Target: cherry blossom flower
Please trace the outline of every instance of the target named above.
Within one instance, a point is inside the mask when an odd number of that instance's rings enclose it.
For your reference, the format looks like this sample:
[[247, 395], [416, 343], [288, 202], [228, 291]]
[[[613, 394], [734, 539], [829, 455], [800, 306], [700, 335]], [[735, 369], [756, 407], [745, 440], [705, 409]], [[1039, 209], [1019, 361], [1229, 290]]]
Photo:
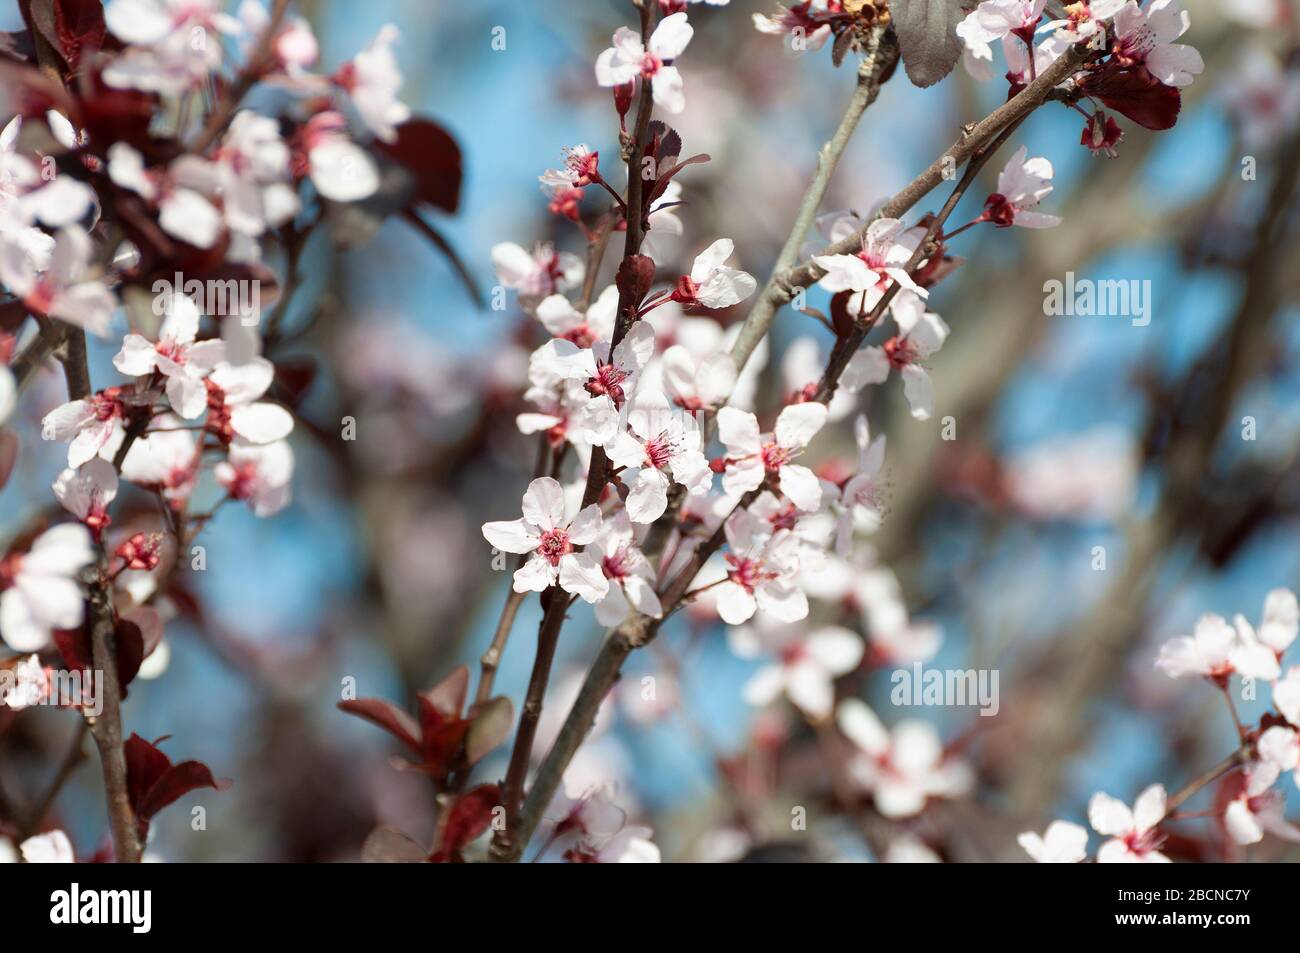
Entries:
[[[856, 292], [849, 304], [854, 313], [866, 313], [875, 307], [893, 282], [901, 288], [891, 303], [891, 309], [898, 306], [914, 308], [915, 302], [907, 300], [912, 296], [927, 297], [929, 292], [915, 283], [905, 267], [924, 236], [924, 228], [906, 229], [900, 219], [880, 218], [870, 223], [863, 238], [861, 252], [852, 255], [844, 254], [813, 256], [814, 263], [825, 272], [817, 283], [832, 294], [847, 291]], [[845, 216], [831, 226], [831, 235], [837, 236], [848, 232], [858, 222], [854, 216]]]
[[161, 414], [153, 420], [153, 428], [133, 442], [123, 462], [121, 473], [122, 477], [140, 486], [158, 488], [172, 504], [178, 504], [189, 498], [197, 482], [200, 448], [195, 433], [181, 429], [183, 421], [171, 414]]
[[200, 317], [198, 308], [190, 297], [180, 293], [171, 295], [165, 304], [165, 317], [159, 331], [159, 340], [153, 343], [141, 335], [133, 333], [126, 334], [121, 351], [114, 358], [114, 366], [125, 375], [139, 377], [157, 372], [165, 378], [165, 389], [172, 407], [182, 418], [193, 419], [201, 415], [207, 406], [207, 392], [203, 379], [225, 358], [225, 343], [219, 340], [196, 341]]
[[697, 305], [707, 308], [719, 309], [731, 306], [746, 299], [753, 294], [757, 286], [756, 279], [747, 273], [723, 264], [734, 252], [734, 243], [729, 239], [718, 239], [695, 258], [690, 274], [681, 276], [670, 298], [686, 306]]
[[783, 494], [802, 510], [814, 511], [820, 507], [822, 493], [820, 483], [809, 468], [791, 462], [801, 454], [826, 421], [827, 409], [822, 403], [808, 402], [786, 406], [778, 416], [773, 435], [761, 435], [756, 416], [729, 406], [722, 408], [717, 415], [719, 437], [727, 451], [723, 482], [726, 493], [737, 496], [757, 488], [766, 479], [773, 490]]
[[1022, 145], [1008, 161], [998, 178], [998, 191], [987, 198], [981, 219], [1002, 227], [1017, 226], [1029, 228], [1047, 228], [1059, 225], [1062, 220], [1059, 216], [1029, 211], [1052, 191], [1053, 168], [1049, 160], [1043, 157], [1027, 158], [1027, 147]]
[[741, 625], [760, 610], [783, 622], [797, 622], [808, 615], [807, 596], [795, 585], [799, 569], [798, 555], [800, 544], [798, 537], [786, 529], [773, 533], [766, 521], [742, 509], [734, 514], [724, 523], [724, 532], [730, 551], [724, 556], [727, 567], [725, 578], [715, 586], [714, 595], [718, 614], [728, 625]]
[[756, 31], [771, 35], [783, 35], [788, 33], [802, 38], [803, 47], [812, 51], [820, 50], [832, 33], [831, 24], [825, 20], [830, 11], [830, 0], [804, 0], [789, 8], [781, 7], [775, 17], [754, 12], [752, 18]]
[[1199, 676], [1224, 684], [1234, 672], [1248, 678], [1277, 679], [1279, 669], [1276, 657], [1270, 649], [1255, 640], [1253, 634], [1234, 627], [1217, 614], [1205, 614], [1198, 619], [1192, 636], [1178, 636], [1163, 644], [1155, 665], [1172, 678]]
[[681, 484], [691, 493], [706, 493], [712, 484], [712, 472], [701, 450], [701, 435], [693, 418], [671, 410], [660, 400], [639, 400], [627, 415], [628, 429], [620, 431], [606, 446], [607, 456], [616, 466], [637, 469], [637, 475], [625, 502], [627, 515], [636, 523], [653, 523], [666, 510], [668, 486], [674, 482]]
[[385, 24], [368, 46], [333, 75], [333, 82], [346, 91], [353, 105], [364, 124], [382, 141], [394, 142], [397, 136], [395, 127], [405, 122], [410, 116], [410, 109], [398, 99], [402, 78], [392, 47], [400, 33], [393, 24]]
[[9, 690], [0, 694], [0, 705], [16, 711], [40, 703], [50, 695], [51, 689], [50, 674], [41, 663], [38, 655], [32, 654], [26, 659], [19, 662], [12, 672], [13, 680]]
[[611, 518], [604, 519], [600, 528], [587, 549], [598, 561], [609, 584], [607, 594], [595, 604], [596, 619], [601, 625], [612, 626], [622, 622], [627, 615], [630, 607], [643, 614], [655, 618], [662, 617], [662, 607], [654, 590], [655, 570], [636, 544], [632, 525], [625, 510], [617, 513]]
[[810, 718], [820, 720], [830, 716], [834, 702], [834, 680], [854, 670], [861, 662], [864, 652], [864, 643], [857, 634], [841, 626], [824, 626], [805, 634], [802, 628], [759, 624], [733, 628], [728, 631], [728, 644], [736, 655], [748, 659], [774, 654], [777, 660], [762, 667], [745, 685], [743, 695], [748, 704], [760, 707], [768, 705], [783, 693]]
[[868, 423], [865, 416], [859, 416], [855, 422], [855, 437], [858, 447], [857, 471], [840, 488], [838, 502], [841, 509], [836, 528], [836, 553], [846, 558], [852, 550], [854, 530], [874, 532], [882, 522], [880, 481], [886, 446], [886, 437], [882, 435], [871, 441]]
[[264, 358], [258, 357], [244, 364], [236, 365], [225, 362], [217, 364], [203, 381], [207, 391], [208, 413], [206, 428], [227, 443], [238, 437], [251, 444], [268, 444], [284, 439], [293, 429], [293, 417], [288, 410], [275, 403], [257, 400], [269, 389], [274, 377], [274, 365]]
[[498, 279], [503, 286], [518, 291], [521, 307], [530, 312], [549, 295], [571, 289], [581, 283], [585, 270], [584, 262], [575, 255], [565, 252], [556, 252], [551, 244], [539, 243], [531, 254], [516, 243], [506, 242], [492, 246], [491, 257]]
[[570, 783], [566, 780], [552, 798], [544, 816], [554, 824], [553, 835], [558, 838], [570, 834], [575, 834], [586, 839], [608, 838], [616, 834], [626, 825], [627, 813], [615, 803], [613, 785], [601, 785], [585, 789], [578, 794], [572, 794]]
[[1269, 149], [1300, 122], [1300, 69], [1282, 63], [1272, 50], [1253, 45], [1242, 53], [1232, 73], [1224, 78], [1218, 92], [1228, 115], [1240, 128], [1243, 147], [1251, 152]]
[[289, 147], [281, 138], [277, 121], [246, 109], [236, 113], [213, 158], [213, 170], [218, 179], [225, 222], [231, 230], [250, 237], [260, 236], [268, 227], [278, 227], [289, 220], [298, 212], [300, 205], [297, 194], [290, 183], [291, 155]]
[[36, 313], [60, 319], [105, 338], [116, 302], [110, 290], [98, 279], [85, 280], [92, 254], [91, 239], [81, 226], [70, 225], [57, 233], [48, 269], [38, 272], [20, 245], [0, 242], [0, 282], [21, 299], [28, 308]]
[[1261, 842], [1266, 832], [1290, 842], [1300, 842], [1300, 830], [1285, 820], [1285, 799], [1281, 792], [1271, 789], [1279, 774], [1279, 766], [1266, 761], [1255, 763], [1234, 780], [1238, 790], [1224, 810], [1223, 823], [1229, 838], [1236, 844], [1247, 845]]
[[597, 83], [603, 87], [616, 87], [633, 82], [639, 76], [651, 85], [654, 102], [672, 113], [680, 113], [685, 107], [682, 76], [672, 62], [683, 52], [694, 34], [685, 13], [679, 11], [661, 20], [650, 37], [647, 49], [637, 32], [627, 27], [621, 27], [613, 34], [613, 46], [601, 53], [596, 62], [595, 70]]
[[914, 719], [903, 719], [889, 732], [874, 712], [861, 700], [850, 698], [840, 702], [836, 710], [837, 723], [841, 731], [858, 749], [848, 764], [851, 774], [872, 796], [877, 810], [887, 818], [909, 817], [921, 813], [930, 797], [954, 798], [966, 794], [972, 783], [971, 769], [963, 762], [946, 758], [937, 731], [929, 723]]
[[[635, 396], [641, 373], [653, 354], [655, 336], [652, 328], [644, 322], [636, 322], [610, 354], [609, 342], [599, 340], [592, 348], [582, 349], [565, 340], [555, 339], [545, 346], [546, 363], [562, 378], [581, 382], [583, 390], [579, 417], [572, 429], [579, 438], [597, 446], [606, 446], [619, 432], [619, 414], [624, 405]], [[609, 361], [597, 355], [611, 354]]]
[[374, 161], [367, 152], [348, 137], [346, 120], [338, 112], [326, 111], [313, 116], [301, 130], [296, 141], [306, 158], [294, 160], [309, 175], [314, 186], [324, 198], [337, 202], [350, 202], [362, 200], [375, 193], [379, 186], [379, 173]]
[[956, 32], [973, 56], [978, 60], [991, 59], [990, 42], [1013, 36], [1025, 44], [1032, 46], [1036, 27], [1041, 19], [1046, 0], [984, 0], [957, 25]]
[[1263, 610], [1263, 615], [1257, 634], [1239, 615], [1237, 624], [1240, 629], [1243, 625], [1249, 632], [1249, 637], [1256, 636], [1259, 641], [1275, 652], [1279, 659], [1295, 640], [1300, 628], [1300, 605], [1295, 594], [1290, 589], [1278, 588], [1267, 593]]
[[653, 833], [650, 827], [628, 825], [612, 837], [599, 842], [583, 839], [578, 845], [566, 852], [565, 859], [572, 863], [659, 863], [661, 859], [659, 848], [650, 840]]
[[609, 582], [594, 553], [575, 551], [575, 547], [591, 543], [600, 531], [602, 522], [599, 505], [589, 505], [570, 520], [565, 520], [565, 494], [560, 482], [548, 477], [532, 480], [523, 497], [521, 519], [485, 523], [482, 528], [483, 535], [493, 546], [504, 552], [530, 555], [524, 565], [513, 574], [515, 592], [542, 591], [557, 584], [567, 592], [579, 596], [589, 603], [598, 602], [608, 594]]
[[166, 171], [146, 170], [141, 154], [127, 143], [116, 142], [108, 150], [108, 174], [116, 185], [133, 192], [158, 206], [160, 227], [171, 235], [199, 248], [211, 248], [219, 237], [222, 221], [221, 212], [201, 193], [200, 188], [212, 185], [215, 179], [209, 162], [192, 156], [183, 157], [173, 162]]
[[1117, 799], [1103, 792], [1096, 792], [1089, 802], [1088, 811], [1089, 822], [1095, 831], [1111, 839], [1102, 844], [1097, 855], [1097, 863], [1169, 863], [1169, 859], [1158, 851], [1163, 839], [1157, 829], [1166, 812], [1166, 791], [1162, 784], [1153, 784], [1140, 793], [1132, 809]]
[[[1256, 745], [1256, 751], [1261, 762], [1272, 766], [1277, 774], [1287, 771], [1296, 771], [1300, 766], [1300, 734], [1293, 728], [1281, 725], [1273, 725], [1261, 733]], [[1293, 777], [1298, 787], [1300, 787], [1300, 773]], [[1283, 683], [1279, 681], [1275, 687], [1275, 693], [1277, 686]]]
[[214, 477], [231, 498], [247, 502], [257, 517], [264, 518], [273, 515], [288, 505], [291, 499], [291, 484], [294, 467], [294, 456], [288, 443], [284, 439], [260, 445], [237, 441], [228, 448], [227, 458], [214, 467]]
[[933, 411], [933, 385], [923, 363], [941, 348], [949, 333], [947, 324], [935, 313], [925, 312], [914, 318], [900, 318], [896, 311], [896, 320], [902, 334], [889, 339], [880, 346], [865, 346], [851, 359], [841, 379], [842, 385], [856, 389], [866, 385], [883, 383], [888, 377], [890, 368], [897, 369], [903, 381], [904, 392], [909, 404], [912, 417], [918, 420], [929, 420]]
[[112, 387], [96, 393], [88, 398], [67, 402], [49, 412], [42, 420], [42, 435], [45, 439], [69, 441], [68, 465], [75, 469], [101, 453], [111, 457], [124, 437], [122, 420], [126, 412], [127, 390], [121, 387]]
[[0, 635], [8, 646], [20, 652], [38, 651], [48, 644], [53, 629], [70, 629], [79, 626], [83, 620], [84, 596], [76, 577], [82, 569], [94, 562], [95, 556], [89, 532], [82, 525], [69, 523], [50, 528], [33, 542], [28, 552], [10, 554], [0, 562]]
[[1194, 76], [1203, 72], [1204, 65], [1201, 54], [1192, 46], [1174, 43], [1190, 26], [1190, 16], [1176, 0], [1154, 0], [1144, 8], [1132, 0], [1128, 0], [1114, 15], [1115, 40], [1112, 49], [1113, 59], [1121, 65], [1143, 64], [1155, 78], [1165, 85], [1179, 87], [1190, 85]]
[[735, 362], [727, 352], [718, 352], [697, 362], [695, 358], [685, 346], [678, 344], [667, 348], [661, 356], [662, 378], [666, 393], [675, 405], [691, 412], [714, 409], [725, 403], [736, 385], [737, 373]]
[[[316, 63], [319, 57], [319, 45], [309, 23], [300, 16], [292, 15], [287, 17], [271, 44], [271, 50], [279, 65], [291, 79], [301, 79], [305, 71]], [[243, 28], [242, 35], [241, 52], [246, 58], [252, 56], [256, 47], [271, 25], [270, 12], [257, 0], [245, 0], [239, 5], [238, 16]]]
[[222, 0], [112, 0], [104, 10], [105, 24], [112, 33], [129, 46], [123, 55], [110, 60], [104, 71], [104, 80], [111, 86], [141, 89], [152, 92], [176, 95], [198, 86], [222, 63], [222, 35], [238, 36], [242, 28], [238, 19], [221, 12]]
[[62, 471], [53, 484], [53, 490], [60, 503], [89, 529], [97, 540], [111, 521], [107, 508], [116, 496], [119, 484], [118, 473], [111, 463], [99, 457], [94, 457], [77, 470], [69, 468]]
[[36, 835], [23, 841], [18, 847], [24, 861], [28, 863], [75, 863], [75, 857], [71, 844], [66, 834], [61, 830], [55, 830], [42, 834]]
[[1105, 30], [1107, 20], [1111, 19], [1125, 4], [1125, 0], [1078, 0], [1065, 6], [1066, 19], [1048, 22], [1044, 28], [1054, 28], [1071, 43], [1090, 38]]
[[1061, 820], [1051, 822], [1042, 836], [1034, 832], [1024, 832], [1018, 835], [1018, 842], [1036, 863], [1077, 863], [1086, 859], [1088, 835], [1087, 830], [1079, 825]]
[[1291, 724], [1300, 728], [1300, 666], [1292, 666], [1287, 671], [1284, 676], [1278, 679], [1273, 686], [1273, 702], [1279, 712]]
[[618, 296], [617, 288], [612, 285], [605, 289], [584, 312], [577, 310], [563, 294], [552, 294], [541, 300], [536, 306], [535, 315], [549, 333], [558, 338], [562, 338], [580, 347], [591, 348], [597, 340], [611, 340], [615, 324]]

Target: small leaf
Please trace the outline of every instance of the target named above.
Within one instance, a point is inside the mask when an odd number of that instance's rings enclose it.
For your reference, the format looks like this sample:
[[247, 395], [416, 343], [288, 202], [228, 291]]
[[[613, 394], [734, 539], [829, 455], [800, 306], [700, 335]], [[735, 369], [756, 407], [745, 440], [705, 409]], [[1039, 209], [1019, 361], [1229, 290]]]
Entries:
[[458, 208], [462, 177], [462, 158], [460, 148], [450, 134], [439, 125], [427, 119], [414, 117], [396, 128], [397, 138], [393, 143], [377, 142], [374, 147], [400, 164], [415, 179], [414, 192], [416, 201], [427, 203], [449, 213], [454, 213]]
[[392, 704], [382, 699], [358, 699], [341, 701], [336, 706], [341, 710], [365, 719], [389, 732], [413, 750], [419, 753], [420, 747], [419, 737], [420, 728], [416, 721], [409, 714]]
[[483, 833], [491, 821], [493, 809], [499, 805], [501, 800], [500, 788], [496, 785], [482, 785], [463, 795], [449, 810], [448, 818], [442, 830], [442, 841], [430, 859], [434, 863], [446, 863], [460, 860], [460, 854], [464, 847]]
[[474, 718], [466, 738], [465, 747], [467, 764], [473, 765], [505, 741], [513, 726], [513, 707], [510, 699], [504, 696], [499, 696], [486, 702]]
[[918, 87], [928, 87], [942, 80], [953, 68], [961, 55], [963, 43], [954, 31], [965, 15], [960, 0], [892, 0], [890, 7], [901, 54], [908, 77]]
[[463, 664], [457, 667], [439, 683], [422, 693], [422, 696], [430, 702], [436, 710], [446, 717], [455, 717], [460, 715], [463, 709], [467, 693], [469, 678], [469, 667]]

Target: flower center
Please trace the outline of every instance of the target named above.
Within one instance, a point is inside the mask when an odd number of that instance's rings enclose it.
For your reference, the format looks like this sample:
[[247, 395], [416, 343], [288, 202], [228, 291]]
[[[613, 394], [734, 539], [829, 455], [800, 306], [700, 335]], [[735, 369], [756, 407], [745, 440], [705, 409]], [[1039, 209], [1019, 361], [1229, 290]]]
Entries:
[[544, 532], [536, 551], [554, 566], [559, 564], [561, 557], [573, 551], [573, 546], [570, 541], [566, 530], [556, 528]]
[[643, 56], [641, 62], [641, 75], [647, 80], [652, 79], [663, 66], [663, 61], [648, 51]]
[[919, 356], [912, 344], [904, 339], [895, 336], [885, 342], [882, 349], [891, 366], [900, 369], [917, 362]]
[[782, 466], [788, 463], [793, 457], [793, 452], [788, 448], [782, 447], [773, 440], [762, 445], [760, 456], [766, 470], [770, 472], [777, 471]]
[[673, 447], [666, 434], [662, 433], [657, 436], [646, 441], [644, 447], [646, 458], [646, 465], [661, 470], [668, 465], [673, 454]]
[[588, 380], [585, 385], [586, 390], [592, 397], [607, 396], [612, 400], [616, 407], [621, 406], [625, 396], [622, 385], [628, 376], [627, 372], [615, 364], [600, 364], [597, 369], [596, 375]]

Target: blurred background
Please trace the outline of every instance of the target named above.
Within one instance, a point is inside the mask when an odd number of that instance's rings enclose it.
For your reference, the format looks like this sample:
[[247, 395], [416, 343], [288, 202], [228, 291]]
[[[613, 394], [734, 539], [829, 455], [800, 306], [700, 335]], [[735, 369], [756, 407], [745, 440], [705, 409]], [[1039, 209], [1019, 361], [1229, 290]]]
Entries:
[[[740, 693], [756, 666], [729, 651], [723, 626], [695, 613], [674, 618], [653, 648], [637, 653], [573, 770], [583, 779], [615, 781], [630, 813], [651, 826], [667, 860], [729, 860], [786, 847], [790, 857], [873, 859], [906, 827], [946, 860], [1024, 860], [1014, 834], [1061, 815], [1078, 821], [1093, 790], [1126, 799], [1156, 780], [1173, 790], [1232, 751], [1235, 733], [1214, 691], [1155, 672], [1157, 647], [1208, 611], [1257, 619], [1267, 590], [1300, 584], [1300, 393], [1295, 185], [1300, 161], [1300, 6], [1293, 0], [1190, 0], [1190, 41], [1206, 59], [1173, 130], [1153, 134], [1125, 120], [1118, 158], [1094, 157], [1079, 144], [1082, 117], [1057, 103], [1038, 110], [1014, 139], [1055, 165], [1055, 190], [1041, 208], [1066, 219], [1053, 231], [973, 229], [950, 246], [966, 263], [930, 299], [953, 333], [931, 365], [937, 397], [934, 420], [913, 421], [895, 382], [863, 392], [855, 405], [887, 439], [885, 521], [873, 538], [879, 562], [895, 572], [911, 615], [943, 628], [935, 667], [998, 669], [1002, 704], [996, 718], [941, 707], [920, 711], [976, 770], [976, 791], [905, 824], [812, 811], [809, 836], [789, 833], [790, 808], [830, 797], [814, 737], [790, 710], [754, 711]], [[272, 520], [226, 506], [203, 534], [208, 569], [184, 575], [178, 615], [166, 628], [171, 664], [161, 678], [132, 685], [124, 723], [177, 758], [201, 758], [232, 787], [194, 793], [155, 821], [149, 854], [165, 861], [356, 860], [366, 834], [382, 823], [428, 843], [435, 821], [427, 779], [390, 768], [391, 738], [334, 708], [345, 683], [403, 706], [462, 661], [476, 669], [509, 588], [478, 529], [484, 520], [514, 518], [533, 465], [533, 442], [515, 429], [528, 352], [545, 334], [510, 298], [504, 311], [477, 307], [447, 260], [405, 222], [390, 220], [368, 241], [342, 251], [325, 227], [305, 244], [287, 346], [273, 355], [303, 388], [294, 505]], [[435, 220], [482, 289], [492, 289], [491, 246], [547, 240], [581, 255], [583, 236], [549, 210], [536, 178], [576, 142], [600, 150], [606, 175], [617, 170], [617, 118], [591, 67], [617, 26], [635, 23], [630, 4], [613, 0], [300, 2], [321, 41], [324, 70], [345, 60], [386, 22], [398, 25], [404, 101], [449, 129], [463, 152], [465, 179], [458, 213]], [[739, 266], [765, 280], [784, 240], [817, 156], [853, 92], [855, 59], [833, 68], [829, 49], [801, 54], [752, 28], [751, 12], [776, 13], [770, 0], [734, 0], [727, 8], [691, 7], [695, 37], [681, 61], [688, 108], [673, 121], [689, 153], [713, 157], [682, 175], [684, 231], [666, 255], [684, 266], [716, 236], [735, 239]], [[937, 87], [920, 91], [898, 71], [863, 120], [832, 183], [824, 209], [869, 211], [938, 157], [961, 129], [999, 104], [1005, 83], [974, 84], [960, 69]], [[830, 333], [789, 308], [778, 314], [755, 405], [762, 417], [810, 379], [808, 350], [829, 351]], [[1151, 319], [1044, 315], [1043, 283], [1076, 278], [1149, 280]], [[0, 753], [5, 785], [34, 791], [57, 762], [74, 725], [64, 713], [42, 709], [29, 712]], [[565, 629], [539, 741], [548, 744], [603, 631], [581, 604]], [[59, 447], [29, 440], [0, 505], [5, 533], [16, 530], [62, 466]], [[54, 816], [86, 853], [105, 835], [100, 779], [90, 759], [66, 790]], [[518, 702], [528, 678], [540, 609], [524, 603], [496, 685]], [[869, 662], [842, 683], [893, 724], [888, 666]], [[61, 376], [47, 370], [17, 412], [29, 428], [63, 398]], [[817, 463], [854, 454], [848, 419], [813, 446]], [[1006, 155], [994, 160], [951, 221], [974, 218]], [[1214, 855], [1213, 833], [1188, 824], [1188, 856]], [[107, 349], [92, 355], [95, 381], [114, 380]], [[640, 704], [634, 691], [653, 674], [660, 705]], [[484, 780], [505, 774], [501, 752], [478, 768]], [[188, 806], [207, 808], [207, 831], [192, 831]], [[356, 440], [341, 440], [344, 417], [355, 418]], [[827, 295], [813, 288], [807, 305], [825, 310]], [[937, 210], [941, 188], [913, 211]], [[1252, 857], [1284, 856], [1266, 843]]]

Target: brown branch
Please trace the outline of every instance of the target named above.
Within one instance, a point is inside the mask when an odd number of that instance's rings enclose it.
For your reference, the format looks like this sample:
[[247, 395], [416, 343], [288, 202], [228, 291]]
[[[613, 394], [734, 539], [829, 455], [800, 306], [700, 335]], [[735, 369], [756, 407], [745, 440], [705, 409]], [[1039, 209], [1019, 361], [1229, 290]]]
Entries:
[[216, 141], [225, 130], [246, 94], [274, 63], [273, 45], [275, 37], [288, 11], [290, 0], [275, 0], [266, 29], [248, 60], [234, 81], [225, 92], [217, 106], [212, 112], [191, 149], [194, 154], [201, 155]]
[[[99, 751], [104, 779], [108, 811], [118, 862], [131, 863], [140, 861], [142, 848], [135, 816], [129, 799], [120, 707], [121, 691], [116, 660], [115, 629], [111, 587], [108, 581], [108, 557], [101, 542], [97, 547], [98, 560], [86, 573], [92, 621], [91, 635], [92, 665], [99, 675], [103, 706], [100, 715], [87, 718], [92, 736]], [[88, 398], [91, 394], [84, 329], [69, 327], [66, 333], [66, 352], [63, 363], [69, 398], [75, 400]], [[125, 439], [119, 457], [124, 457], [130, 443]]]

